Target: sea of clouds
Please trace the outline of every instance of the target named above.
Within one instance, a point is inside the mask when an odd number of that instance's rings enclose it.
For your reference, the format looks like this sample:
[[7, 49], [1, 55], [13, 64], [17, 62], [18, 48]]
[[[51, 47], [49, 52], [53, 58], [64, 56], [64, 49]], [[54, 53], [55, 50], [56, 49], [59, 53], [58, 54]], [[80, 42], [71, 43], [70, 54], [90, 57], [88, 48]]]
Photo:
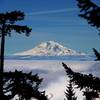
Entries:
[[[15, 71], [16, 69], [22, 71], [26, 72], [30, 72], [30, 71], [34, 74], [38, 73], [41, 78], [43, 78], [43, 81], [40, 87], [41, 90], [45, 90], [46, 92], [46, 96], [47, 94], [49, 98], [52, 98], [49, 100], [64, 100], [65, 96], [64, 91], [66, 90], [66, 86], [68, 83], [68, 77], [66, 75], [64, 68], [62, 66], [62, 62], [63, 62], [69, 66], [69, 67], [73, 69], [73, 71], [79, 72], [87, 74], [91, 73], [96, 76], [100, 76], [100, 62], [98, 61], [68, 61], [64, 60], [60, 61], [54, 60], [5, 60], [5, 66], [4, 64], [5, 68], [4, 66], [5, 71]], [[78, 100], [83, 100], [82, 92], [79, 91], [79, 89], [75, 89], [76, 93], [77, 97], [78, 95]]]

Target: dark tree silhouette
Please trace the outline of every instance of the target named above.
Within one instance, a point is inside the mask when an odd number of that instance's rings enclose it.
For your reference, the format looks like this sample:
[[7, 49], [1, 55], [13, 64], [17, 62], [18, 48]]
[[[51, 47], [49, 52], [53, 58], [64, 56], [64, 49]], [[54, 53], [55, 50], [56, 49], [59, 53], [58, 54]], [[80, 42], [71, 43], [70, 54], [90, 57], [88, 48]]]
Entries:
[[[77, 97], [75, 97], [75, 94], [73, 86], [71, 80], [69, 80], [69, 86], [67, 86], [67, 88], [65, 92], [65, 97], [66, 95], [67, 100], [77, 100]], [[66, 99], [65, 98], [65, 100], [66, 100]]]
[[[80, 8], [80, 12], [79, 16], [87, 20], [89, 22], [87, 23], [94, 27], [96, 27], [100, 32], [100, 7], [90, 0], [77, 0], [78, 2], [78, 7]], [[98, 50], [94, 49], [93, 50], [97, 58], [96, 60], [100, 60], [100, 54], [96, 51]], [[100, 33], [99, 34], [100, 36]]]
[[18, 100], [31, 100], [31, 98], [34, 98], [38, 100], [48, 100], [46, 94], [45, 96], [45, 91], [40, 92], [39, 89], [39, 87], [43, 79], [39, 78], [40, 77], [36, 74], [37, 75], [32, 75], [31, 71], [30, 73], [24, 73], [21, 71], [17, 71], [17, 70], [14, 72], [4, 72], [4, 80], [3, 78], [4, 84], [3, 92], [4, 94], [4, 99], [2, 100], [9, 100], [13, 99], [17, 94], [19, 98]]
[[93, 50], [96, 57], [96, 61], [100, 60], [100, 54], [94, 47]]
[[98, 94], [100, 91], [100, 78], [96, 77], [95, 77], [91, 74], [88, 75], [79, 73], [77, 72], [71, 71], [73, 70], [66, 65], [67, 64], [62, 63], [63, 66], [66, 72], [66, 73], [73, 83], [77, 85], [77, 88], [80, 88], [81, 91], [83, 88], [85, 89], [84, 94], [86, 96], [86, 100], [92, 100], [92, 98], [94, 98], [98, 97], [99, 94]]
[[[73, 82], [75, 82], [73, 83], [79, 86], [76, 88], [80, 88], [82, 91], [83, 87], [85, 89], [84, 94], [86, 96], [86, 100], [92, 100], [94, 98], [99, 97], [99, 94], [98, 94], [100, 91], [100, 78], [96, 77], [95, 77], [91, 74], [88, 75], [79, 73], [77, 72], [72, 71], [71, 68], [69, 68], [66, 64], [62, 63], [62, 64], [65, 69], [66, 73], [71, 80]], [[100, 32], [100, 7], [94, 3], [90, 0], [77, 0], [78, 2], [78, 7], [80, 8], [80, 12], [79, 16], [87, 20], [88, 24], [89, 24], [94, 27], [96, 27]], [[93, 50], [97, 58], [96, 60], [99, 60], [100, 58], [100, 54], [94, 47]]]
[[82, 12], [78, 15], [81, 17], [87, 20], [90, 25], [97, 28], [98, 29], [100, 29], [100, 7], [98, 6], [90, 0], [77, 0], [78, 2], [78, 7], [80, 8], [80, 12]]
[[19, 21], [23, 20], [24, 18], [24, 13], [20, 11], [12, 11], [14, 12], [0, 13], [0, 32], [1, 42], [1, 46], [0, 50], [1, 48], [0, 52], [1, 50], [0, 55], [1, 53], [0, 57], [1, 55], [0, 59], [1, 57], [0, 62], [0, 98], [2, 98], [3, 94], [3, 75], [4, 69], [3, 71], [4, 63], [4, 54], [5, 40], [5, 36], [11, 36], [11, 31], [13, 30], [20, 34], [23, 33], [25, 33], [27, 37], [28, 36], [29, 36], [30, 31], [31, 33], [31, 28], [30, 28], [26, 26], [17, 25], [16, 22]]

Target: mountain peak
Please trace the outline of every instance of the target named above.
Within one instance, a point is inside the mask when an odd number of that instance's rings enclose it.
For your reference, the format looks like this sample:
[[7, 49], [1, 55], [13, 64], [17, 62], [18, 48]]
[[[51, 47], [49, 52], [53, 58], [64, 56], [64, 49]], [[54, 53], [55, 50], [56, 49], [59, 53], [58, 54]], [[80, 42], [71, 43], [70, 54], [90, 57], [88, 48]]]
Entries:
[[57, 42], [53, 41], [46, 41], [48, 42], [43, 42], [41, 43], [37, 46], [32, 49], [18, 53], [14, 54], [15, 55], [26, 56], [24, 55], [35, 56], [58, 56], [73, 55], [81, 55], [81, 53], [79, 53], [73, 50], [63, 46]]

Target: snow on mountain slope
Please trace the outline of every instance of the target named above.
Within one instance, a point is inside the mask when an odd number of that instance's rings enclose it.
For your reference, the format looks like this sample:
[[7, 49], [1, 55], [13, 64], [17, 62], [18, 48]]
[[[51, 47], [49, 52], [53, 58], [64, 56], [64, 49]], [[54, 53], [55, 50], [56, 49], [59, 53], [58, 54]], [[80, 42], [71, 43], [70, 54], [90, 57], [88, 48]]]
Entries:
[[69, 55], [81, 55], [84, 53], [79, 53], [73, 50], [63, 46], [60, 44], [56, 42], [52, 41], [46, 41], [48, 42], [43, 42], [37, 46], [32, 49], [18, 53], [17, 53], [13, 55], [25, 56], [29, 55], [30, 56], [59, 56], [62, 55], [60, 56]]

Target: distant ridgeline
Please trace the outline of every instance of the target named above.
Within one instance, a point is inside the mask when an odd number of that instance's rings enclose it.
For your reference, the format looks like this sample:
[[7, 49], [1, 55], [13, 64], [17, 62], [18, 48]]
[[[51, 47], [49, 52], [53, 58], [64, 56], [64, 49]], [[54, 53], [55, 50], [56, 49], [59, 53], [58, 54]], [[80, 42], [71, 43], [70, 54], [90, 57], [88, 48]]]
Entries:
[[41, 43], [37, 46], [32, 49], [18, 53], [17, 53], [13, 55], [26, 56], [24, 55], [33, 56], [59, 56], [74, 55], [85, 55], [85, 54], [80, 52], [80, 53], [75, 51], [75, 50], [70, 49], [66, 47], [65, 47], [58, 43], [53, 41], [46, 41], [48, 42], [43, 42]]
[[63, 46], [60, 44], [56, 42], [52, 41], [46, 41], [48, 42], [43, 42], [41, 43], [37, 46], [32, 49], [18, 53], [11, 55], [13, 56], [5, 57], [8, 59], [13, 59], [26, 60], [24, 59], [29, 60], [69, 60], [84, 61], [90, 61], [95, 59], [95, 57], [93, 56], [86, 55], [85, 53], [77, 52], [76, 51]]

